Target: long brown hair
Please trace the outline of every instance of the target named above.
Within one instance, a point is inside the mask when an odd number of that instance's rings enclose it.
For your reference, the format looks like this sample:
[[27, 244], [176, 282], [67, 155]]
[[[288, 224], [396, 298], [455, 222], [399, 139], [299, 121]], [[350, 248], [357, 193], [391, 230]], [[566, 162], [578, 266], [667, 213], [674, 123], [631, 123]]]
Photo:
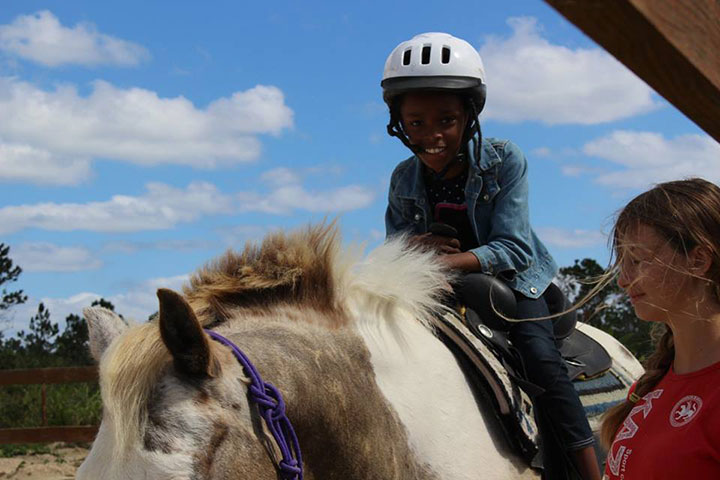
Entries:
[[[662, 183], [634, 198], [619, 212], [612, 234], [612, 244], [616, 269], [622, 260], [623, 252], [623, 239], [640, 225], [652, 227], [677, 253], [685, 255], [696, 246], [701, 245], [711, 253], [712, 263], [704, 279], [712, 283], [716, 300], [720, 300], [720, 187], [699, 177], [691, 179]], [[636, 401], [628, 400], [610, 409], [605, 415], [601, 431], [601, 442], [607, 447], [611, 444], [617, 431], [637, 401], [654, 388], [671, 367], [675, 353], [672, 330], [664, 324], [654, 352], [645, 362], [646, 373], [638, 379], [632, 398]]]

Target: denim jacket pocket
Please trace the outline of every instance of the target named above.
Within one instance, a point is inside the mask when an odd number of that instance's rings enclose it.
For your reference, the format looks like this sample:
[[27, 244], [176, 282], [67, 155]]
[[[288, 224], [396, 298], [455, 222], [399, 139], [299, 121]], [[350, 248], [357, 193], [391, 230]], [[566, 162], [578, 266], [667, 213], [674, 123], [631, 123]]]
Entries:
[[483, 185], [482, 189], [478, 198], [478, 202], [486, 204], [491, 203], [494, 198], [498, 193], [500, 191], [500, 187], [497, 180], [497, 176], [496, 169], [494, 168], [491, 170], [483, 173]]
[[405, 221], [413, 225], [413, 229], [415, 233], [420, 233], [424, 232], [425, 218], [425, 211], [423, 207], [418, 204], [416, 200], [412, 198], [400, 198], [401, 207], [402, 211], [402, 215]]

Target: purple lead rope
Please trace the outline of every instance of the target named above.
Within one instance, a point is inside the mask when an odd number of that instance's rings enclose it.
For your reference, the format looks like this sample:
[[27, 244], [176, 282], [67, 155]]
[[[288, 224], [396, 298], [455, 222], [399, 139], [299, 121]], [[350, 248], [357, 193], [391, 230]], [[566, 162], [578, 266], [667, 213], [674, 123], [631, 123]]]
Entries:
[[303, 480], [302, 459], [298, 440], [291, 423], [287, 417], [285, 410], [285, 403], [281, 394], [276, 387], [269, 383], [263, 381], [257, 370], [247, 357], [232, 341], [213, 331], [205, 329], [206, 333], [215, 340], [229, 347], [244, 369], [251, 382], [249, 389], [251, 399], [258, 405], [261, 415], [264, 419], [270, 431], [282, 454], [282, 458], [279, 463], [279, 469], [281, 477], [286, 480]]

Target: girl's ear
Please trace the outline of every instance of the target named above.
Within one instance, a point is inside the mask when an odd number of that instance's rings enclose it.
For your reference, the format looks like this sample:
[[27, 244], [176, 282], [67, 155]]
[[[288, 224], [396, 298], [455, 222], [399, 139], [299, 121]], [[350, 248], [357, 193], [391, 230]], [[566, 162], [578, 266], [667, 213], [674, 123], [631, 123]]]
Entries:
[[692, 274], [698, 277], [705, 278], [712, 265], [712, 254], [706, 247], [698, 245], [689, 252], [690, 268]]

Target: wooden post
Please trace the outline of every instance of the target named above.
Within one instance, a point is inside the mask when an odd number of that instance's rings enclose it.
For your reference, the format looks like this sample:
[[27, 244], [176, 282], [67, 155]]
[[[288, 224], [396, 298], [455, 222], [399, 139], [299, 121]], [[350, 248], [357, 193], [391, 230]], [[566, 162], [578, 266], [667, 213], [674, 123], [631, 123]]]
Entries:
[[41, 384], [41, 415], [42, 421], [41, 425], [43, 426], [47, 426], [46, 402], [46, 384], [42, 383], [44, 384]]
[[720, 142], [720, 0], [546, 0], [546, 2], [640, 77], [711, 136]]

